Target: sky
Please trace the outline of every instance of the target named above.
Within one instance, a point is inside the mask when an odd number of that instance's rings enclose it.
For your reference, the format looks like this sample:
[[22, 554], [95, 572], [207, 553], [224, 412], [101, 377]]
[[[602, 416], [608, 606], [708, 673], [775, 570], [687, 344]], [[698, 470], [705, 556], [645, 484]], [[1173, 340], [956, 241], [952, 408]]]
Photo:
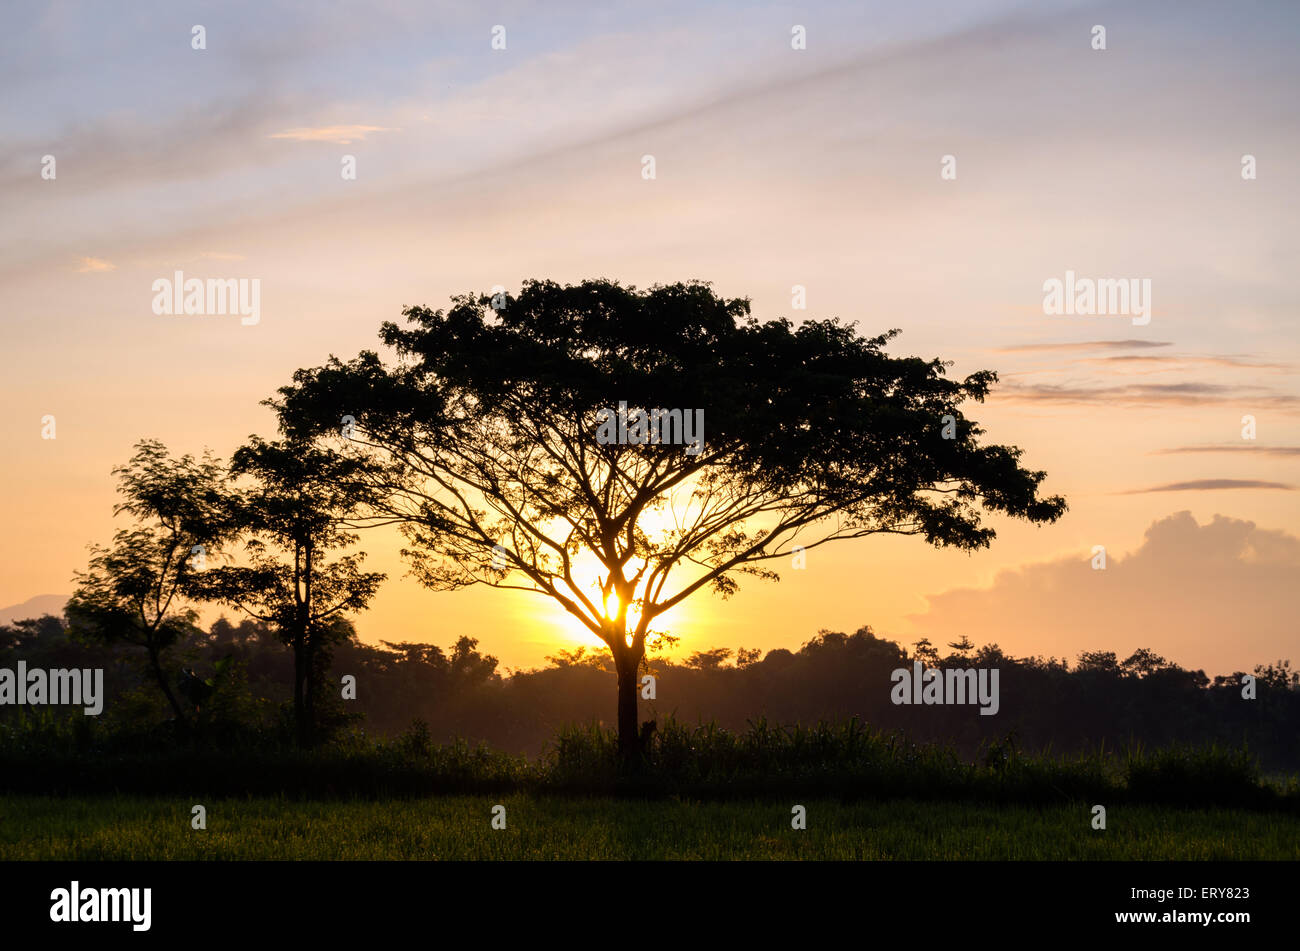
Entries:
[[[899, 327], [890, 352], [952, 361], [953, 376], [993, 368], [1001, 380], [985, 405], [968, 408], [993, 442], [1017, 445], [1071, 509], [1051, 527], [993, 519], [999, 538], [977, 554], [932, 549], [916, 538], [877, 537], [817, 548], [777, 583], [746, 579], [729, 602], [701, 593], [666, 618], [682, 654], [718, 646], [795, 649], [821, 629], [872, 629], [906, 644], [970, 637], [1013, 654], [1076, 658], [1082, 650], [1151, 650], [1213, 676], [1288, 657], [1300, 662], [1292, 599], [1300, 577], [1300, 408], [1296, 229], [1300, 8], [1286, 3], [571, 4], [273, 3], [51, 3], [16, 7], [0, 40], [0, 288], [3, 294], [0, 606], [70, 591], [89, 544], [112, 538], [113, 468], [146, 436], [180, 452], [228, 454], [251, 434], [274, 435], [274, 417], [261, 403], [298, 368], [377, 346], [376, 329], [408, 305], [446, 306], [450, 295], [544, 279], [612, 278], [636, 287], [699, 278], [727, 297], [748, 297], [760, 319], [843, 317], [868, 335]], [[390, 580], [357, 626], [364, 640], [451, 642], [467, 633], [509, 668], [537, 666], [555, 650], [596, 643], [539, 596], [494, 590], [430, 593], [404, 574], [397, 536], [376, 530], [361, 545]], [[153, 282], [179, 270], [188, 277], [259, 280], [260, 317], [156, 315]], [[1077, 278], [1135, 280], [1150, 289], [1148, 314], [1049, 314], [1044, 282]]]

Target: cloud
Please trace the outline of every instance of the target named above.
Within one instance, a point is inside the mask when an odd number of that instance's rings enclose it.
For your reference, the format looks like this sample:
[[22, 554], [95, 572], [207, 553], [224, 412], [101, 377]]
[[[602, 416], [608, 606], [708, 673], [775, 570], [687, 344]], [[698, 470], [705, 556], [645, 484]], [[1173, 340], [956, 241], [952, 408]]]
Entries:
[[269, 135], [273, 139], [287, 139], [297, 141], [327, 142], [337, 144], [350, 144], [354, 141], [363, 140], [370, 132], [401, 131], [392, 128], [364, 125], [344, 125], [342, 126], [300, 127]]
[[1211, 445], [1176, 447], [1154, 450], [1151, 454], [1182, 454], [1205, 453], [1254, 453], [1264, 455], [1274, 455], [1283, 456], [1300, 455], [1300, 447], [1286, 446], [1274, 446], [1242, 445], [1228, 444], [1224, 445]]
[[926, 613], [910, 616], [917, 629], [936, 639], [967, 635], [977, 642], [995, 642], [1010, 653], [1075, 657], [1083, 650], [1114, 650], [1122, 654], [1146, 646], [1177, 662], [1213, 674], [1253, 669], [1254, 664], [1275, 660], [1280, 644], [1295, 645], [1293, 602], [1295, 579], [1300, 573], [1300, 538], [1282, 531], [1260, 529], [1253, 523], [1216, 514], [1210, 524], [1198, 525], [1189, 511], [1182, 511], [1151, 523], [1138, 549], [1124, 556], [1108, 550], [1105, 570], [1094, 570], [1090, 550], [1001, 572], [987, 589], [953, 589], [929, 597]]
[[1117, 349], [1144, 349], [1171, 346], [1173, 342], [1131, 339], [1127, 340], [1093, 341], [1062, 343], [1047, 343], [1015, 345], [996, 348], [995, 352], [1066, 352]]
[[1009, 379], [993, 397], [1006, 401], [1045, 404], [1126, 407], [1182, 406], [1201, 407], [1211, 404], [1244, 403], [1251, 407], [1265, 407], [1285, 410], [1300, 407], [1300, 396], [1279, 393], [1264, 387], [1191, 382], [1171, 383], [1124, 383], [1111, 386], [1081, 386], [1073, 384], [1027, 384]]
[[[163, 116], [114, 113], [86, 124], [71, 124], [46, 142], [42, 150], [58, 156], [61, 169], [67, 158], [97, 190], [141, 183], [152, 186], [180, 180], [213, 179], [238, 167], [259, 166], [276, 147], [268, 144], [261, 150], [250, 149], [250, 137], [273, 126], [277, 106], [294, 108], [297, 103], [269, 103], [265, 95], [249, 95]], [[24, 183], [23, 153], [37, 146], [33, 138], [7, 141], [0, 151], [0, 193], [17, 196], [16, 188]]]
[[1220, 479], [1204, 479], [1161, 485], [1143, 489], [1132, 490], [1119, 494], [1141, 494], [1159, 492], [1199, 490], [1246, 489], [1276, 489], [1294, 491], [1294, 487], [1286, 484], [1259, 480]]
[[1124, 354], [1089, 358], [1075, 362], [1085, 364], [1114, 366], [1118, 365], [1132, 367], [1151, 366], [1158, 370], [1168, 370], [1198, 366], [1278, 370], [1291, 370], [1293, 365], [1282, 363], [1272, 363], [1260, 361], [1245, 355], [1219, 355], [1197, 356]]
[[77, 269], [81, 273], [98, 273], [111, 271], [116, 269], [116, 265], [104, 259], [89, 257], [83, 257]]

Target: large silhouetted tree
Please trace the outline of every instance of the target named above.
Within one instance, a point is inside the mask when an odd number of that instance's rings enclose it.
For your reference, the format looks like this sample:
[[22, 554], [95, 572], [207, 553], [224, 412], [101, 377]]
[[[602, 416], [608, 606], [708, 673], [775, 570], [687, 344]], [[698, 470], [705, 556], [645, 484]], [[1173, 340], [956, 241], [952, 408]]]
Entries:
[[365, 553], [330, 555], [356, 542], [357, 534], [347, 531], [348, 521], [365, 502], [364, 460], [339, 455], [302, 442], [268, 442], [255, 435], [232, 455], [231, 479], [246, 481], [247, 487], [231, 487], [227, 501], [231, 517], [244, 539], [245, 563], [216, 566], [191, 578], [191, 593], [203, 599], [221, 601], [271, 625], [283, 643], [292, 649], [294, 660], [294, 712], [297, 741], [303, 748], [313, 745], [317, 731], [317, 701], [332, 642], [343, 628], [334, 622], [348, 612], [364, 610], [385, 576], [360, 570]]
[[[746, 299], [723, 299], [698, 282], [636, 290], [603, 280], [568, 286], [532, 280], [517, 297], [459, 296], [447, 312], [409, 307], [406, 327], [385, 322], [379, 336], [397, 357], [386, 364], [374, 351], [299, 372], [275, 401], [285, 433], [331, 439], [384, 465], [374, 480], [376, 517], [399, 520], [410, 543], [405, 552], [422, 583], [443, 590], [479, 584], [538, 592], [555, 600], [610, 648], [617, 672], [619, 741], [625, 756], [637, 751], [637, 673], [656, 619], [700, 590], [731, 596], [742, 573], [775, 579], [774, 561], [833, 541], [883, 533], [918, 535], [933, 545], [977, 549], [994, 538], [979, 509], [1050, 523], [1065, 510], [1064, 500], [1037, 494], [1045, 473], [1021, 469], [1018, 448], [979, 444], [980, 429], [960, 412], [964, 400], [982, 401], [997, 376], [986, 370], [952, 381], [939, 360], [888, 356], [883, 348], [897, 331], [866, 339], [837, 320], [757, 322]], [[681, 428], [647, 428], [637, 410], [680, 409], [690, 422], [703, 411], [702, 443], [683, 446]], [[585, 553], [601, 567], [589, 587], [578, 564]]]
[[174, 692], [164, 660], [166, 649], [194, 630], [197, 613], [187, 594], [191, 582], [232, 531], [225, 502], [221, 464], [210, 456], [171, 458], [161, 441], [142, 440], [129, 463], [114, 469], [124, 501], [115, 506], [114, 514], [128, 514], [136, 520], [133, 528], [118, 530], [110, 548], [92, 546], [88, 570], [74, 575], [77, 587], [65, 610], [73, 636], [107, 643], [128, 642], [144, 649], [151, 673], [183, 729], [187, 718]]

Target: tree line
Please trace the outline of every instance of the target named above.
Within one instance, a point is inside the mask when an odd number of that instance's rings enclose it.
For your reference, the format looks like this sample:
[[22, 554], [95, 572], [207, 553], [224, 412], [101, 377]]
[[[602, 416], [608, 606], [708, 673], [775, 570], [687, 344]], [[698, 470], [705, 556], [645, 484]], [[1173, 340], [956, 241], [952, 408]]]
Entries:
[[[950, 743], [961, 755], [972, 756], [993, 743], [1014, 743], [1027, 752], [1080, 752], [1139, 743], [1148, 748], [1212, 743], [1253, 752], [1265, 769], [1300, 769], [1300, 680], [1285, 659], [1254, 667], [1255, 699], [1243, 699], [1244, 670], [1210, 677], [1142, 649], [1122, 659], [1110, 651], [1083, 652], [1072, 664], [1064, 659], [1008, 656], [994, 644], [977, 647], [965, 639], [938, 647], [923, 639], [909, 649], [864, 627], [850, 634], [822, 630], [797, 650], [712, 649], [674, 660], [655, 656], [643, 667], [655, 680], [655, 699], [642, 701], [653, 718], [709, 723], [739, 732], [760, 716], [773, 723], [805, 724], [856, 717], [878, 729], [903, 731], [911, 741]], [[390, 739], [411, 731], [440, 743], [464, 740], [535, 757], [567, 725], [609, 722], [607, 696], [616, 671], [607, 653], [561, 649], [540, 668], [505, 673], [473, 638], [463, 637], [447, 648], [424, 642], [361, 642], [349, 621], [331, 625], [329, 663], [318, 670], [317, 741], [350, 733]], [[196, 739], [277, 735], [284, 744], [298, 740], [293, 713], [297, 660], [270, 623], [247, 618], [234, 623], [223, 616], [204, 630], [192, 626], [162, 653], [163, 667], [180, 673], [175, 698]], [[153, 679], [152, 662], [127, 643], [112, 645], [82, 638], [60, 618], [49, 616], [0, 627], [0, 667], [20, 659], [45, 667], [103, 666], [106, 670], [105, 728], [130, 731], [157, 728], [175, 713]], [[971, 706], [896, 706], [890, 702], [890, 673], [918, 659], [928, 667], [997, 667], [1001, 673], [1001, 711], [984, 718]], [[355, 677], [355, 700], [343, 700], [342, 677]], [[14, 708], [0, 708], [0, 722], [24, 715]]]

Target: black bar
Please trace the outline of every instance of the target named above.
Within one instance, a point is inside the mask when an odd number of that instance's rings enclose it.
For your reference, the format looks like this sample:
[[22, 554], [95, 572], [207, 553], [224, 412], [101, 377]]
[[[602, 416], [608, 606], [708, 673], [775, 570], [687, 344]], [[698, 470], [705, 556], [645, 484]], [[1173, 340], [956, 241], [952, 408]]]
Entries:
[[[568, 933], [632, 939], [641, 931], [649, 942], [684, 940], [685, 933], [665, 931], [673, 921], [700, 933], [763, 935], [775, 927], [825, 937], [831, 927], [866, 940], [903, 927], [928, 940], [943, 935], [1014, 934], [1016, 928], [1051, 927], [1050, 935], [1139, 933], [1147, 938], [1163, 935], [1179, 941], [1197, 933], [1222, 941], [1294, 931], [1296, 864], [1260, 862], [1099, 863], [925, 862], [873, 863], [536, 863], [53, 862], [0, 864], [0, 927], [4, 935], [75, 935], [94, 940], [116, 933], [133, 940], [202, 938], [278, 935], [333, 938], [346, 934], [372, 937], [398, 930], [448, 939], [464, 925], [486, 940], [514, 930], [537, 938]], [[150, 888], [149, 931], [136, 933], [129, 922], [52, 922], [52, 892], [75, 881], [83, 894], [89, 888]], [[1187, 922], [1176, 915], [1247, 913], [1250, 921]], [[1119, 922], [1116, 915], [1154, 911], [1155, 922]], [[1134, 897], [1134, 889], [1172, 890], [1166, 899]]]

